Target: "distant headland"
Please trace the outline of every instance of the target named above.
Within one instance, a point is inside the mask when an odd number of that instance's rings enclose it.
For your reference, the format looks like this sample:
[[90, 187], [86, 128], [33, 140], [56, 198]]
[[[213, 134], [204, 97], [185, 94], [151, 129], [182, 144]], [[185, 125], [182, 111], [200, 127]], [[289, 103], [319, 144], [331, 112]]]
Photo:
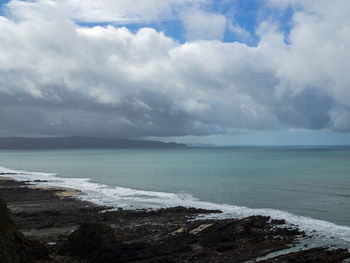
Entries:
[[119, 138], [108, 138], [88, 137], [84, 137], [76, 136], [74, 137], [40, 137], [36, 138], [22, 137], [0, 137], [0, 150], [19, 150], [42, 149], [87, 149], [110, 148], [183, 148], [187, 145], [173, 142], [150, 141], [148, 140], [135, 140]]

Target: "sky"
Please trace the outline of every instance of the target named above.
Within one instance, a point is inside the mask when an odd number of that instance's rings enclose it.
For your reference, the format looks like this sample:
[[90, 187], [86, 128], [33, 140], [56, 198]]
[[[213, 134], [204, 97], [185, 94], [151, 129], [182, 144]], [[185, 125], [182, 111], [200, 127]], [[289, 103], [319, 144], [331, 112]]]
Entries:
[[0, 0], [0, 136], [84, 136], [117, 137], [226, 145], [350, 144], [350, 1], [346, 0], [101, 0], [12, 0], [8, 1]]

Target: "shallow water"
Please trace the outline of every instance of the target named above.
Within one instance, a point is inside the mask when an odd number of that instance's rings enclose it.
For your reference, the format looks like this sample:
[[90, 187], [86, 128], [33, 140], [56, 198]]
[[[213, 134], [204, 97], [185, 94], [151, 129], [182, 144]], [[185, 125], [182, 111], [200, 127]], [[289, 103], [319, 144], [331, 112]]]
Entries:
[[[0, 151], [0, 172], [8, 169], [23, 170], [19, 175], [13, 176], [19, 179], [46, 179], [50, 181], [43, 184], [71, 187], [80, 189], [84, 192], [81, 197], [98, 203], [128, 208], [143, 207], [163, 207], [179, 205], [221, 209], [225, 212], [222, 216], [242, 217], [254, 214], [270, 215], [276, 218], [284, 218], [306, 230], [316, 229], [322, 235], [331, 236], [350, 241], [350, 147], [248, 147], [246, 148], [208, 148], [162, 149], [72, 150], [28, 151]], [[31, 173], [37, 170], [41, 173]]]

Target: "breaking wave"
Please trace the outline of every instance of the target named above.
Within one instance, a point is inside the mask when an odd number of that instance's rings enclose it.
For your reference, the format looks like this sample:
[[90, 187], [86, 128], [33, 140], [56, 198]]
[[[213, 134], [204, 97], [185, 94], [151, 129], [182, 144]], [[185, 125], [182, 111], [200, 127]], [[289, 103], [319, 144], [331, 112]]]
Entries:
[[327, 221], [315, 219], [310, 217], [300, 216], [284, 211], [268, 208], [255, 209], [242, 206], [238, 206], [226, 204], [220, 204], [202, 201], [186, 193], [172, 193], [151, 191], [139, 190], [129, 188], [114, 186], [110, 186], [94, 182], [87, 178], [62, 178], [53, 173], [31, 172], [0, 167], [0, 174], [21, 181], [29, 181], [38, 186], [48, 187], [71, 188], [81, 191], [77, 194], [77, 198], [100, 205], [111, 206], [115, 208], [121, 207], [125, 209], [146, 208], [157, 208], [179, 206], [221, 210], [223, 213], [208, 216], [219, 218], [241, 218], [254, 215], [258, 215], [269, 216], [274, 219], [284, 219], [289, 224], [296, 225], [302, 230], [317, 236], [319, 240], [333, 240], [332, 243], [338, 242], [338, 244], [349, 247], [350, 241], [350, 227], [346, 226], [341, 226]]

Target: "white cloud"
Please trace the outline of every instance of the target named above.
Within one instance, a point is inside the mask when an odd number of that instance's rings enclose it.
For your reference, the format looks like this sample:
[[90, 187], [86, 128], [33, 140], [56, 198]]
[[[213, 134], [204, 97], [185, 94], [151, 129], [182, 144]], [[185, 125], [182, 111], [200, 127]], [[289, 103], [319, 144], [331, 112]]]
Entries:
[[252, 36], [251, 33], [246, 30], [240, 26], [237, 22], [232, 19], [228, 19], [227, 23], [227, 27], [228, 29], [229, 30], [239, 38], [245, 41], [250, 41], [252, 40]]
[[[136, 33], [129, 32], [128, 28], [111, 26], [90, 28], [78, 26], [71, 20], [67, 6], [53, 1], [41, 1], [35, 2], [12, 1], [10, 5], [12, 13], [9, 17], [0, 19], [0, 111], [1, 131], [13, 134], [19, 133], [36, 134], [84, 134], [130, 136], [173, 136], [223, 133], [234, 128], [251, 129], [279, 129], [284, 127], [314, 129], [330, 129], [349, 131], [350, 77], [347, 71], [350, 66], [350, 40], [347, 2], [341, 2], [344, 6], [332, 3], [322, 8], [309, 4], [293, 15], [293, 24], [287, 45], [284, 40], [284, 36], [273, 23], [263, 22], [257, 31], [261, 38], [257, 47], [251, 47], [241, 43], [224, 43], [218, 40], [193, 41], [182, 44], [151, 28], [144, 28]], [[223, 17], [199, 12], [198, 22], [193, 23], [193, 37], [220, 38], [227, 22]], [[204, 30], [198, 25], [202, 19]], [[339, 9], [339, 13], [327, 10]]]
[[141, 22], [147, 22], [161, 20], [167, 20], [172, 17], [173, 17], [176, 12], [202, 3], [207, 2], [207, 0], [134, 0], [130, 1], [126, 0], [86, 0], [82, 1], [78, 0], [64, 0], [71, 10], [73, 18], [82, 22], [111, 22], [118, 23]]
[[183, 14], [183, 23], [186, 31], [186, 35], [187, 39], [191, 40], [204, 39], [222, 39], [227, 25], [227, 21], [225, 16], [220, 14], [208, 13], [200, 11], [191, 11]]
[[228, 27], [230, 31], [234, 33], [237, 36], [244, 40], [248, 40], [248, 41], [252, 39], [252, 38], [251, 34], [247, 31], [245, 30], [241, 27], [239, 25], [230, 23]]

